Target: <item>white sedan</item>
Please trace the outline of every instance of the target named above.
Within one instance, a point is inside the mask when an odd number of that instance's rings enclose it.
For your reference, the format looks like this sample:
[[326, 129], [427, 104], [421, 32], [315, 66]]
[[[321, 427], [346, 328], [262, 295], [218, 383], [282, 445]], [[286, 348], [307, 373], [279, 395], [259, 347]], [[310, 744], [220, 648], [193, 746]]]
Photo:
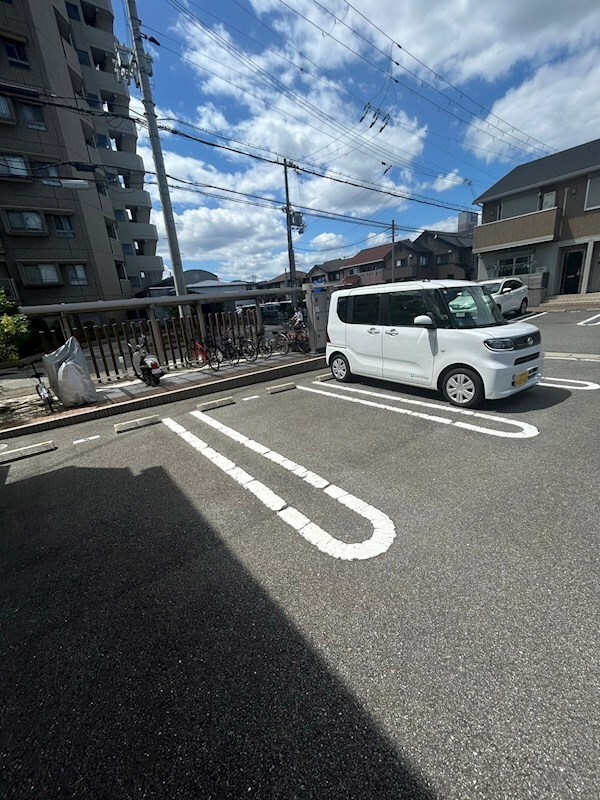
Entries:
[[512, 277], [507, 278], [483, 281], [479, 283], [486, 288], [498, 306], [503, 315], [510, 313], [521, 315], [526, 314], [529, 303], [529, 289], [520, 279]]

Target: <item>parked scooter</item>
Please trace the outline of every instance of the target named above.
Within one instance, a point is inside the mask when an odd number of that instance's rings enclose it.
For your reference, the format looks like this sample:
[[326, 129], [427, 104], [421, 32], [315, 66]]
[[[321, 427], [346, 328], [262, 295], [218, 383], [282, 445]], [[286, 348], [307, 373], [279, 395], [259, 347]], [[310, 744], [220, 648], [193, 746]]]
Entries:
[[128, 341], [128, 347], [130, 348], [133, 368], [135, 375], [142, 380], [149, 386], [158, 386], [163, 373], [156, 356], [149, 351], [147, 344], [147, 336], [141, 335], [136, 345]]

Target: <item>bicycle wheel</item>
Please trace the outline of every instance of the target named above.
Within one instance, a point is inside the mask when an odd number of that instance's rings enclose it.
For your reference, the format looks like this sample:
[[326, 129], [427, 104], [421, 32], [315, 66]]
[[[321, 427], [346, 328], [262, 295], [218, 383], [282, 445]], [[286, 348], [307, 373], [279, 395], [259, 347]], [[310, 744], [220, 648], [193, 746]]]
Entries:
[[245, 360], [249, 362], [253, 362], [257, 359], [258, 355], [257, 349], [252, 341], [248, 339], [242, 339], [239, 344], [240, 351], [242, 356]]
[[40, 399], [50, 412], [54, 412], [52, 396], [50, 390], [41, 382], [36, 385], [36, 390], [38, 395]]
[[231, 342], [227, 342], [223, 347], [223, 352], [224, 360], [228, 362], [230, 366], [234, 366], [238, 364], [240, 359], [240, 354]]
[[264, 338], [261, 338], [258, 343], [258, 354], [260, 357], [265, 359], [270, 357], [273, 352], [273, 346], [271, 341]]
[[198, 360], [196, 356], [195, 349], [191, 347], [186, 353], [184, 357], [184, 366], [190, 368], [198, 364]]
[[301, 333], [297, 335], [296, 341], [296, 345], [298, 349], [301, 353], [306, 354], [310, 352], [310, 344], [308, 336], [306, 333]]
[[275, 351], [281, 355], [287, 355], [289, 351], [290, 346], [289, 341], [285, 335], [281, 334], [277, 334], [275, 339], [274, 346]]
[[[216, 348], [208, 346], [206, 350], [206, 355], [208, 364], [211, 369], [218, 372], [220, 366], [220, 362], [218, 354]], [[221, 361], [222, 359], [222, 353], [221, 355]]]

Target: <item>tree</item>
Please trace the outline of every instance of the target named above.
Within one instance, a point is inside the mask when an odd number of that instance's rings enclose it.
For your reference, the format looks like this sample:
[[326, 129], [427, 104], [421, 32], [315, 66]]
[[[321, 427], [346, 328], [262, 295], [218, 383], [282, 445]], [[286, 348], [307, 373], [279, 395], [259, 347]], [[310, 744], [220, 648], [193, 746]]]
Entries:
[[27, 340], [30, 335], [29, 322], [25, 315], [18, 313], [16, 306], [7, 299], [4, 290], [0, 288], [0, 363], [7, 362], [13, 362], [17, 360], [19, 356], [19, 347]]

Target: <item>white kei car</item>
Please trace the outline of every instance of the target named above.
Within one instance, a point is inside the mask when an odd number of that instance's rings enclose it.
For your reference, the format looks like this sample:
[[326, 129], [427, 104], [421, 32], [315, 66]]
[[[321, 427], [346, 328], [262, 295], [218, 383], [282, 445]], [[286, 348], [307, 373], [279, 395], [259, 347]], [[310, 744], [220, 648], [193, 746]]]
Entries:
[[494, 279], [478, 282], [491, 294], [499, 309], [503, 315], [511, 313], [518, 315], [526, 314], [529, 303], [529, 289], [520, 279], [513, 277]]

